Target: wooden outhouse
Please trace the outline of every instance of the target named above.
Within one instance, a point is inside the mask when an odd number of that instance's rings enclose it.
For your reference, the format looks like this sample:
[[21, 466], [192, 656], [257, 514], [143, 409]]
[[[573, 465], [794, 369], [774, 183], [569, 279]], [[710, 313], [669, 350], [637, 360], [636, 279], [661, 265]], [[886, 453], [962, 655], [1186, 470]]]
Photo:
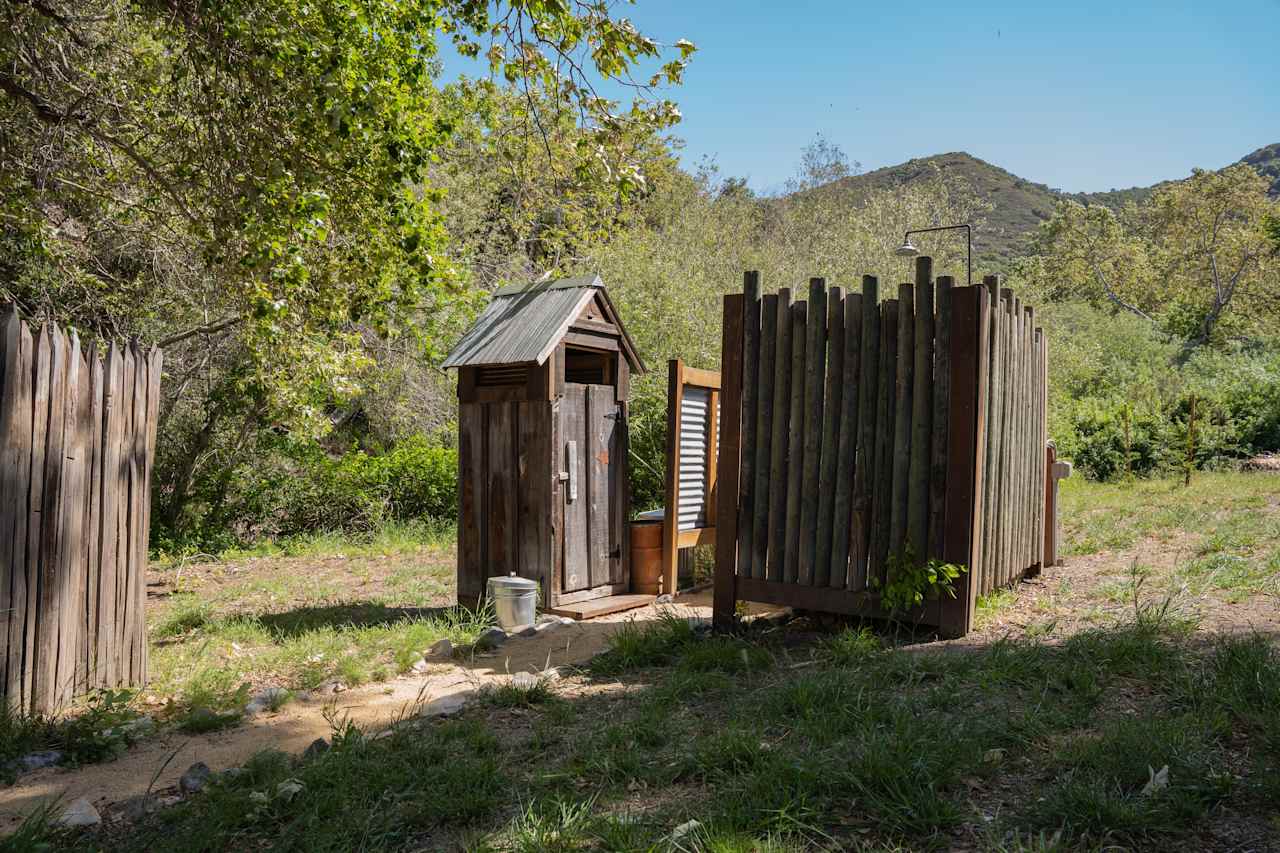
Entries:
[[459, 429], [458, 601], [472, 605], [483, 595], [487, 578], [515, 573], [540, 583], [542, 607], [582, 615], [619, 609], [630, 592], [627, 401], [631, 376], [645, 369], [598, 275], [502, 288], [446, 358], [443, 367], [458, 369]]

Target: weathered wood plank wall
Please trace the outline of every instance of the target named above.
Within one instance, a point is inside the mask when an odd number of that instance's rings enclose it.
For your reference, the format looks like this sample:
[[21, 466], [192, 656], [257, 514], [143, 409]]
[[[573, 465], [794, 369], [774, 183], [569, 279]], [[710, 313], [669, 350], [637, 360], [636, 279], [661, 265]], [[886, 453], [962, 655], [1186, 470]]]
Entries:
[[930, 258], [917, 258], [915, 282], [898, 286], [895, 299], [879, 300], [879, 281], [868, 275], [857, 294], [812, 278], [807, 299], [792, 302], [790, 291], [762, 296], [759, 276], [748, 272], [743, 293], [725, 299], [724, 436], [735, 444], [720, 446], [720, 511], [736, 519], [735, 548], [721, 529], [717, 571], [717, 602], [751, 599], [850, 613], [879, 613], [879, 592], [904, 559], [938, 559], [966, 566], [954, 598], [927, 605], [914, 616], [951, 634], [968, 631], [976, 598], [1041, 568], [1044, 538], [1047, 343], [1032, 310], [990, 276], [977, 286], [957, 287], [950, 276], [934, 277]]
[[162, 351], [112, 344], [102, 360], [95, 344], [83, 351], [77, 334], [66, 335], [56, 324], [45, 324], [33, 335], [12, 306], [0, 310], [0, 589], [0, 694], [7, 706], [29, 712], [52, 712], [87, 690], [141, 684], [146, 680], [145, 578], [150, 512], [150, 483], [156, 443]]

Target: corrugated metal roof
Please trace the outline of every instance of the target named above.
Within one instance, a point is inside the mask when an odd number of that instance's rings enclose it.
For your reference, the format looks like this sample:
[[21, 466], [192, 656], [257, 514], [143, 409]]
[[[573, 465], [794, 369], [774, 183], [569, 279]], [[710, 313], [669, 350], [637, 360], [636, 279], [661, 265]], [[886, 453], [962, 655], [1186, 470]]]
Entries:
[[598, 288], [604, 286], [598, 276], [584, 276], [535, 284], [505, 287], [495, 292], [493, 300], [445, 359], [442, 368], [535, 362], [541, 364], [547, 358]]

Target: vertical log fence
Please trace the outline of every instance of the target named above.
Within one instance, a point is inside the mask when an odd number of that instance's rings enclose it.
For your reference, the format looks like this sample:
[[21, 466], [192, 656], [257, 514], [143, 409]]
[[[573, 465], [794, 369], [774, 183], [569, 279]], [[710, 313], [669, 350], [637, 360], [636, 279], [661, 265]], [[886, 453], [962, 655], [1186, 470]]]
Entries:
[[956, 637], [970, 630], [977, 597], [1039, 571], [1045, 560], [1046, 457], [1047, 341], [1032, 310], [990, 276], [976, 286], [957, 287], [950, 276], [933, 277], [931, 258], [919, 257], [914, 284], [901, 284], [892, 298], [881, 299], [878, 279], [864, 276], [860, 292], [847, 292], [818, 278], [810, 280], [807, 300], [793, 300], [789, 289], [762, 296], [758, 273], [746, 273], [744, 291], [724, 299], [715, 610], [718, 625], [730, 624], [739, 599], [831, 612], [884, 616], [883, 589], [904, 566], [935, 560], [964, 567], [951, 596], [928, 601], [908, 617]]
[[0, 524], [0, 693], [6, 706], [28, 712], [52, 712], [85, 691], [145, 682], [147, 659], [144, 605], [152, 462], [154, 455], [162, 358], [161, 350], [111, 344], [103, 356], [93, 344], [83, 351], [77, 334], [47, 323], [33, 333], [12, 307], [0, 311]]

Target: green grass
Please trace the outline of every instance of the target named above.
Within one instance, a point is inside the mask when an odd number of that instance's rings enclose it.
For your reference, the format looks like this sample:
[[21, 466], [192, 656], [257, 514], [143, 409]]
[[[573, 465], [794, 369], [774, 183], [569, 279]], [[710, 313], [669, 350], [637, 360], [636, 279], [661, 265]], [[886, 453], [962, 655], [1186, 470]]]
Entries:
[[[370, 739], [340, 724], [330, 753], [302, 764], [270, 753], [252, 762], [250, 774], [157, 815], [125, 835], [85, 836], [81, 845], [123, 850], [314, 849], [549, 851], [617, 850], [700, 851], [947, 849], [1041, 850], [1114, 848], [1203, 849], [1227, 842], [1204, 834], [1215, 813], [1270, 814], [1280, 784], [1280, 652], [1261, 636], [1236, 636], [1205, 642], [1148, 613], [1128, 624], [1080, 633], [1056, 644], [1006, 638], [978, 651], [894, 650], [866, 631], [850, 630], [798, 647], [778, 631], [712, 637], [677, 628], [672, 618], [622, 632], [582, 690], [562, 694], [559, 684], [541, 683], [533, 690], [497, 691], [453, 720], [400, 724], [390, 738]], [[304, 785], [292, 800], [273, 793], [288, 778]], [[1154, 774], [1167, 767], [1167, 785], [1144, 791]]]
[[125, 725], [141, 716], [132, 704], [133, 690], [105, 690], [94, 692], [83, 698], [68, 713], [59, 715], [24, 714], [0, 702], [0, 783], [11, 782], [18, 772], [11, 762], [31, 753], [58, 750], [62, 755], [60, 764], [70, 766], [108, 761], [120, 755], [142, 732]]
[[1148, 536], [1167, 543], [1186, 533], [1207, 541], [1218, 535], [1225, 542], [1255, 541], [1267, 530], [1275, 531], [1279, 522], [1274, 503], [1280, 491], [1280, 476], [1268, 473], [1196, 472], [1189, 488], [1184, 486], [1181, 479], [1160, 479], [1097, 483], [1076, 475], [1062, 482], [1060, 494], [1064, 544], [1063, 553], [1068, 556], [1127, 549]]
[[[456, 522], [427, 519], [411, 521], [391, 521], [367, 533], [355, 534], [344, 532], [319, 532], [280, 539], [264, 538], [246, 546], [227, 549], [215, 555], [202, 555], [206, 558], [229, 561], [255, 558], [282, 557], [321, 557], [339, 554], [349, 557], [387, 556], [413, 553], [426, 546], [444, 547], [456, 541]], [[158, 553], [152, 555], [153, 562], [175, 566], [184, 560], [182, 555]]]

